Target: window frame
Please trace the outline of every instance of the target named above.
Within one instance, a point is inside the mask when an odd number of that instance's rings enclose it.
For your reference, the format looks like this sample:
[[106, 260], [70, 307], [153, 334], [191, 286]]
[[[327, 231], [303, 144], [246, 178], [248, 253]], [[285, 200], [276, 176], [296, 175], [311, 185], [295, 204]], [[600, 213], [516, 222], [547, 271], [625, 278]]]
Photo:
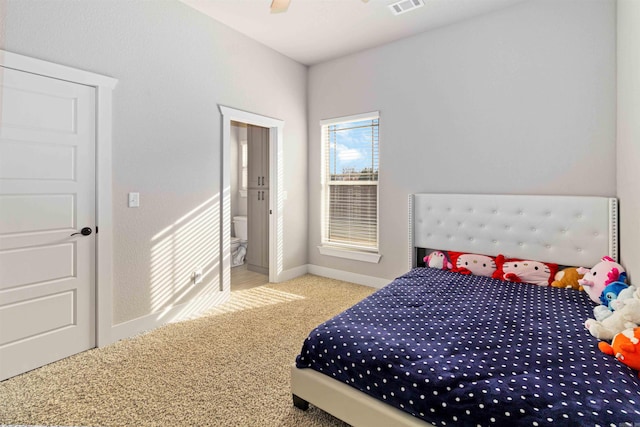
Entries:
[[[374, 263], [378, 263], [382, 255], [380, 253], [380, 202], [379, 198], [380, 192], [380, 149], [379, 145], [380, 133], [380, 115], [379, 110], [360, 114], [320, 120], [321, 146], [321, 231], [321, 243], [318, 247], [319, 252], [323, 255]], [[378, 178], [376, 184], [370, 184], [376, 186], [376, 247], [371, 249], [360, 247], [356, 245], [344, 244], [328, 241], [327, 231], [327, 222], [329, 219], [327, 214], [328, 194], [330, 182], [327, 173], [328, 152], [326, 135], [327, 135], [326, 127], [333, 125], [366, 120], [378, 120], [378, 139], [377, 143], [378, 167]]]

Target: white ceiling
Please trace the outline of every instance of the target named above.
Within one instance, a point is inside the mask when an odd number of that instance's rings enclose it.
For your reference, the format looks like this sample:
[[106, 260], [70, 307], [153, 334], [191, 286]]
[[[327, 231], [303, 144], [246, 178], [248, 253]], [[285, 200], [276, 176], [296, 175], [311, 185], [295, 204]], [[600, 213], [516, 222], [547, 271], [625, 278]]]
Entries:
[[387, 43], [445, 25], [515, 4], [525, 0], [424, 0], [425, 6], [395, 17], [387, 7], [398, 0], [370, 0], [366, 2], [359, 0], [292, 0], [287, 12], [270, 14], [271, 0], [180, 0], [185, 4], [303, 64], [310, 65]]

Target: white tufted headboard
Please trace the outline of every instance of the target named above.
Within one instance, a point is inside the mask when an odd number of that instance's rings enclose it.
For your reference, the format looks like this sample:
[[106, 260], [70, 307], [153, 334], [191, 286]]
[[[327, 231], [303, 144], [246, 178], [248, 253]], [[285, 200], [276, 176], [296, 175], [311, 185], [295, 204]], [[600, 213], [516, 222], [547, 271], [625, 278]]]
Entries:
[[590, 267], [599, 262], [602, 256], [608, 255], [617, 260], [618, 241], [617, 228], [617, 199], [602, 197], [560, 196], [492, 195], [433, 194], [415, 194], [409, 196], [409, 239], [410, 267], [416, 266], [416, 248], [424, 248], [470, 252], [491, 255], [503, 254], [508, 257], [523, 258], [556, 263], [561, 265]]

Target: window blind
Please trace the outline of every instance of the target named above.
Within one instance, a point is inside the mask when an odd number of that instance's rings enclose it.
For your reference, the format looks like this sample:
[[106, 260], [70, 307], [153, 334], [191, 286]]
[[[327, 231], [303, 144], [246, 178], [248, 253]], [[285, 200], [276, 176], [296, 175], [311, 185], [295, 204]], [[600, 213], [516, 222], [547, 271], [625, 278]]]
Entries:
[[378, 185], [379, 163], [379, 117], [349, 121], [339, 121], [322, 125], [324, 148], [325, 177], [324, 182], [325, 200], [323, 244], [327, 244], [371, 251], [378, 251]]

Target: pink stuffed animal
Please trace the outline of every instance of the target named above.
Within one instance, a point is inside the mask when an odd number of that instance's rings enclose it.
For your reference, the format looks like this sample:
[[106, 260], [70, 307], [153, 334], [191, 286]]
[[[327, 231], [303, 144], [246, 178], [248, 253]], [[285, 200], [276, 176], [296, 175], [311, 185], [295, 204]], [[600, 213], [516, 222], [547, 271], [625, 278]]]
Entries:
[[618, 280], [621, 273], [625, 272], [624, 268], [619, 264], [614, 261], [611, 257], [606, 256], [601, 259], [603, 260], [590, 269], [580, 267], [578, 270], [578, 274], [584, 274], [584, 277], [578, 281], [593, 301], [600, 304], [600, 296], [607, 285]]
[[434, 251], [424, 258], [427, 267], [440, 269], [447, 270], [452, 268], [452, 264], [448, 260], [443, 252], [438, 251]]
[[[554, 277], [557, 270], [557, 266], [536, 261], [526, 260], [511, 260], [503, 263], [502, 269], [504, 273], [503, 280], [507, 281], [520, 283], [522, 282], [534, 284], [542, 286], [549, 286], [550, 280]], [[554, 271], [551, 270], [553, 267]]]

